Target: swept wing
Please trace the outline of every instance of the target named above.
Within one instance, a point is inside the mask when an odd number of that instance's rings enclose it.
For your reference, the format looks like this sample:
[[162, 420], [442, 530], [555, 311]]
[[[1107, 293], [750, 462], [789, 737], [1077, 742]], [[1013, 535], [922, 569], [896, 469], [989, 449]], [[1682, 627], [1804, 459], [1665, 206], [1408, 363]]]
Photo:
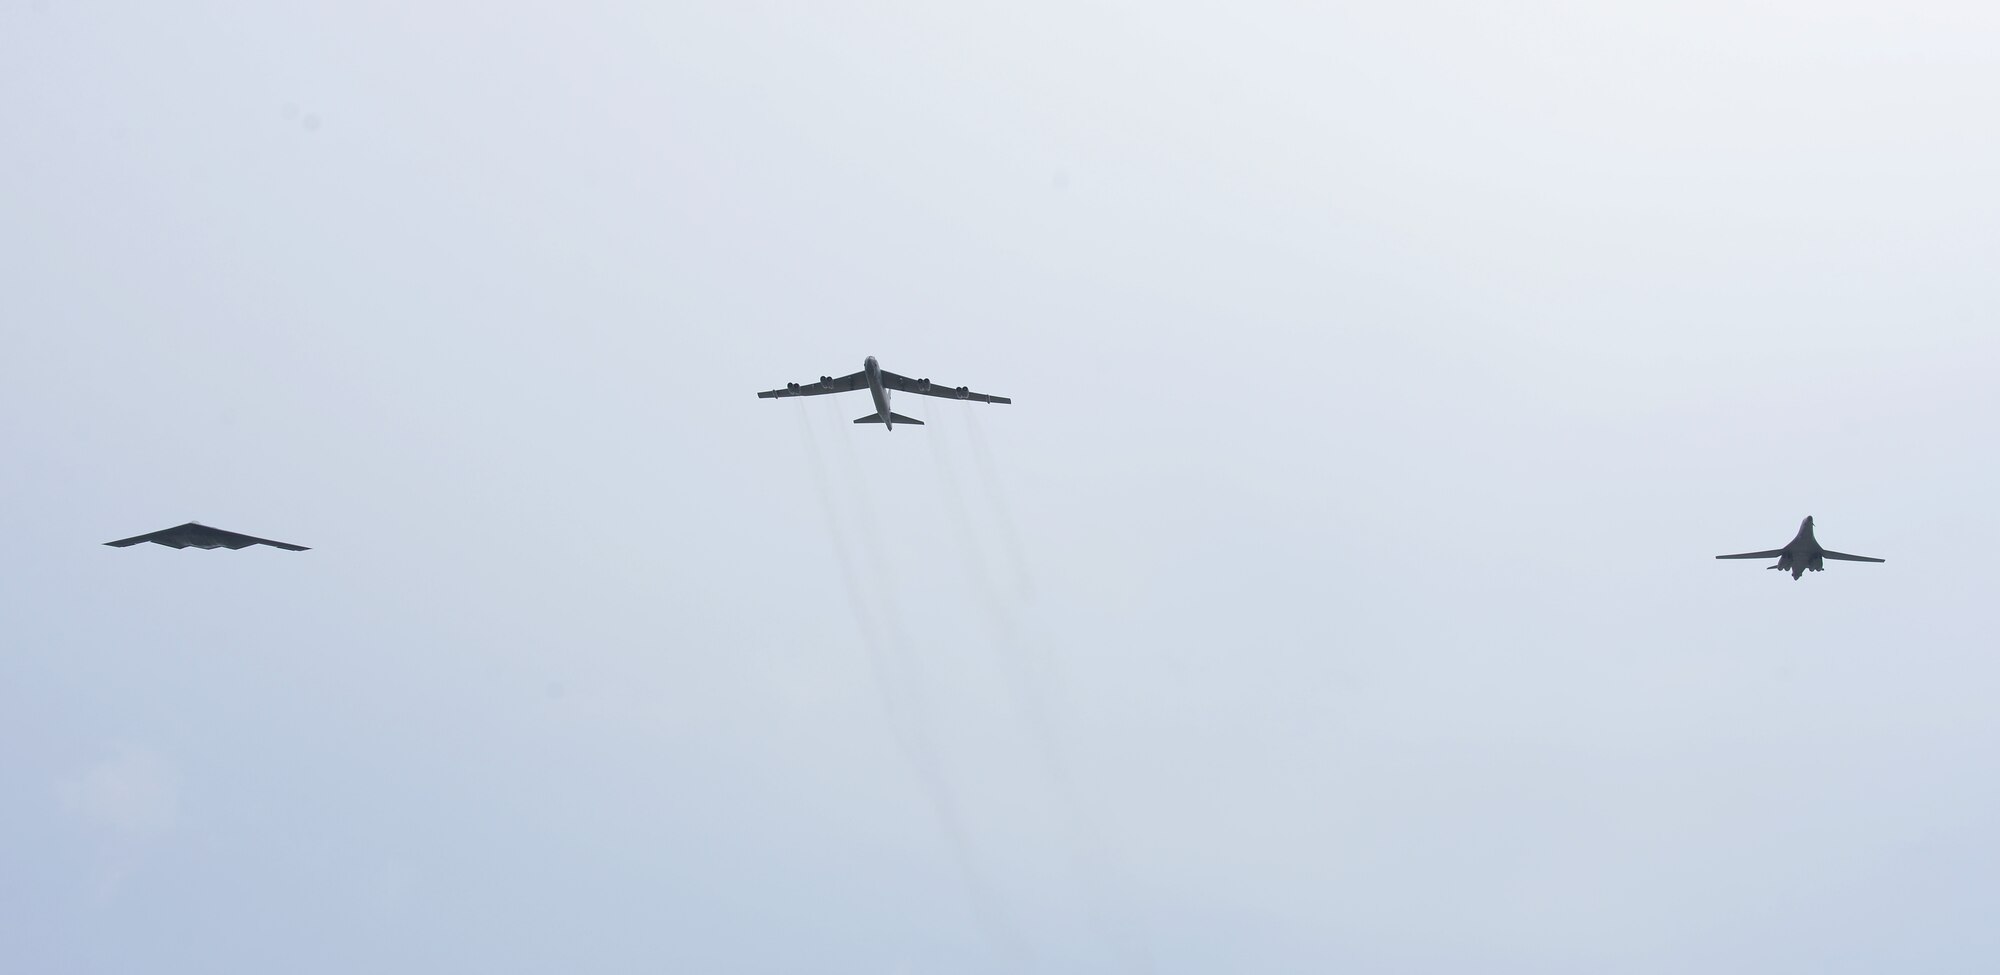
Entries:
[[789, 383], [786, 387], [757, 393], [758, 398], [779, 398], [830, 394], [858, 390], [867, 388], [866, 372], [856, 372], [843, 377], [821, 377], [820, 381], [812, 383]]
[[1883, 563], [1885, 559], [1853, 555], [1824, 550], [1820, 553], [1824, 558], [1849, 561]]
[[966, 387], [953, 387], [933, 383], [927, 379], [913, 379], [883, 370], [880, 374], [884, 387], [898, 391], [944, 398], [1003, 404], [1011, 404], [1011, 398], [975, 392]]
[[[158, 541], [162, 544], [173, 545], [167, 541], [161, 541], [162, 537], [167, 535], [173, 530], [164, 530], [104, 543], [105, 545], [113, 547], [127, 547], [146, 542]], [[175, 547], [186, 547], [183, 545]]]
[[307, 551], [308, 547], [233, 532], [195, 523], [187, 524], [103, 544], [114, 547], [126, 547], [146, 542], [150, 542], [179, 549], [190, 547], [213, 548], [220, 547], [236, 550], [260, 544], [291, 551]]
[[1783, 549], [1756, 552], [1716, 556], [1717, 559], [1753, 559], [1776, 558], [1786, 553]]

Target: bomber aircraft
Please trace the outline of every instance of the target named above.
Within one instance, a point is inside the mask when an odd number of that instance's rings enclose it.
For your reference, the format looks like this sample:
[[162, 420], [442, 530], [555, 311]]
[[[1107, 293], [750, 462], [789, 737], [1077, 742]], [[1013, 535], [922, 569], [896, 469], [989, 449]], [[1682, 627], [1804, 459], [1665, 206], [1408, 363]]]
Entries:
[[1806, 571], [1823, 572], [1823, 559], [1882, 563], [1884, 559], [1846, 554], [1823, 549], [1814, 537], [1814, 519], [1809, 515], [1803, 521], [1795, 538], [1781, 549], [1756, 552], [1717, 556], [1718, 559], [1750, 559], [1777, 558], [1779, 562], [1767, 568], [1790, 571], [1795, 582]]
[[892, 412], [889, 403], [890, 390], [900, 391], [944, 398], [1003, 404], [1011, 403], [1011, 399], [971, 391], [965, 386], [951, 387], [935, 385], [928, 379], [912, 379], [881, 369], [875, 357], [867, 356], [862, 371], [842, 377], [821, 376], [817, 383], [790, 383], [784, 388], [760, 392], [758, 398], [778, 398], [819, 395], [865, 389], [870, 390], [876, 412], [856, 419], [854, 423], [880, 423], [889, 431], [895, 424], [924, 425], [922, 421]]
[[105, 543], [113, 547], [126, 547], [145, 542], [181, 549], [192, 547], [209, 550], [218, 548], [239, 549], [260, 544], [291, 551], [307, 551], [308, 547], [255, 537], [202, 525], [198, 522], [190, 522], [182, 525], [150, 533]]

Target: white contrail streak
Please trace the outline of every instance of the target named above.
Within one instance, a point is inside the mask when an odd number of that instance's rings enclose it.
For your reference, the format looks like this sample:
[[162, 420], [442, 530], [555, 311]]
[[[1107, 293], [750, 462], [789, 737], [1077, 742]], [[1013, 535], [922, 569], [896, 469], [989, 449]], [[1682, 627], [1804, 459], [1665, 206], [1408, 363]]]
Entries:
[[870, 656], [872, 669], [891, 733], [917, 777], [919, 787], [948, 843], [955, 866], [965, 886], [973, 919], [987, 939], [1012, 961], [1022, 960], [1026, 951], [991, 884], [984, 878], [938, 751], [926, 702], [922, 663], [909, 648], [894, 597], [892, 580], [881, 548], [860, 467], [854, 458], [848, 432], [829, 411], [834, 436], [845, 444], [839, 451], [844, 459], [858, 521], [861, 547], [874, 578], [881, 583], [878, 592], [879, 613], [871, 611], [861, 570], [850, 556], [832, 495], [835, 487], [802, 412], [802, 430], [850, 600]]

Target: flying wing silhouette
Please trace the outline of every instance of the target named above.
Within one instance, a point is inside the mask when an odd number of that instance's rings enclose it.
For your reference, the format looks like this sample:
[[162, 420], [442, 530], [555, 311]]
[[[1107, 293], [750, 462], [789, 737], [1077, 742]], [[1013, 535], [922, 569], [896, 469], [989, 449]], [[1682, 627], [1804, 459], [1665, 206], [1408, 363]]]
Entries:
[[149, 542], [178, 549], [192, 547], [204, 549], [228, 548], [234, 550], [260, 544], [290, 551], [307, 551], [307, 547], [228, 531], [203, 525], [198, 522], [190, 522], [174, 527], [103, 544], [114, 547], [126, 547], [145, 542]]

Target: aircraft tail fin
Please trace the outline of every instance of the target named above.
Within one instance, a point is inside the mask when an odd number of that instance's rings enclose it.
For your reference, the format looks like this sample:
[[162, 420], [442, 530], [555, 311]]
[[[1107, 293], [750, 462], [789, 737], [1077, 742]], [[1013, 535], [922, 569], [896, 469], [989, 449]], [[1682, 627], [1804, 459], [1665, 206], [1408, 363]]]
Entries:
[[[925, 425], [923, 421], [892, 412], [889, 417], [893, 424]], [[856, 419], [852, 422], [858, 424], [875, 423], [882, 423], [884, 419], [878, 414], [871, 414]]]

